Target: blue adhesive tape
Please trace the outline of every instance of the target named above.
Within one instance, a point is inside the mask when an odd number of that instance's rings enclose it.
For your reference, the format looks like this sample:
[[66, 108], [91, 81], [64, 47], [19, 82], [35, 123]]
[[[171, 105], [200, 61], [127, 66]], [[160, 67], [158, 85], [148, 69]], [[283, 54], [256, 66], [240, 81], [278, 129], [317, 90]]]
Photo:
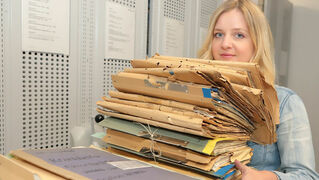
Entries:
[[208, 98], [212, 98], [211, 93], [211, 89], [209, 88], [202, 88], [203, 96], [203, 97]]
[[213, 174], [219, 176], [224, 176], [229, 170], [235, 166], [234, 164], [230, 164], [228, 165], [223, 167]]
[[227, 180], [227, 178], [228, 178], [234, 174], [235, 174], [236, 170], [233, 171], [225, 175], [225, 178], [224, 176], [223, 180]]
[[215, 101], [220, 102], [221, 102], [221, 100], [217, 98], [213, 98]]
[[217, 92], [218, 94], [218, 89], [216, 88], [212, 88], [213, 93], [214, 92]]

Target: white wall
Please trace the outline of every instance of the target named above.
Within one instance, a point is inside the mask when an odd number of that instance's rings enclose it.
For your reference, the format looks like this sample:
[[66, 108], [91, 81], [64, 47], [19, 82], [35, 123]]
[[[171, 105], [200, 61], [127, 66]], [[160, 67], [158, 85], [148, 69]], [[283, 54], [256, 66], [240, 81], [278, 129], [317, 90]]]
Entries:
[[288, 82], [287, 86], [295, 91], [303, 100], [307, 109], [311, 125], [316, 158], [316, 169], [319, 173], [319, 100], [319, 30], [319, 0], [289, 0], [293, 5], [291, 35], [291, 42], [289, 58], [288, 75]]

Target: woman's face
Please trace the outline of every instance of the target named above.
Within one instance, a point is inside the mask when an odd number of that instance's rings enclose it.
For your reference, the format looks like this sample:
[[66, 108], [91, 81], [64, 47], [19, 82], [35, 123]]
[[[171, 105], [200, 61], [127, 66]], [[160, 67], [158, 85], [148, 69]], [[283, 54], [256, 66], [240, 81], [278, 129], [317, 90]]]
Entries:
[[252, 57], [254, 53], [254, 48], [252, 40], [249, 33], [248, 26], [241, 11], [237, 9], [233, 9], [222, 14], [217, 21], [215, 28], [213, 32], [212, 49], [212, 53], [215, 60], [236, 61], [249, 62]]

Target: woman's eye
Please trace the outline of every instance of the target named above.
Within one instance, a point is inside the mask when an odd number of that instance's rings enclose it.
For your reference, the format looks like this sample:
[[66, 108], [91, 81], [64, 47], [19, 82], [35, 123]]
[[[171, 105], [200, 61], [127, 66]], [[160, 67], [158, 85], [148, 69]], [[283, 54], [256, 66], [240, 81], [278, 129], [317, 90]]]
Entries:
[[219, 38], [223, 36], [223, 34], [221, 33], [215, 33], [214, 37], [217, 38]]
[[244, 34], [240, 33], [236, 33], [235, 36], [236, 38], [241, 39], [245, 37]]

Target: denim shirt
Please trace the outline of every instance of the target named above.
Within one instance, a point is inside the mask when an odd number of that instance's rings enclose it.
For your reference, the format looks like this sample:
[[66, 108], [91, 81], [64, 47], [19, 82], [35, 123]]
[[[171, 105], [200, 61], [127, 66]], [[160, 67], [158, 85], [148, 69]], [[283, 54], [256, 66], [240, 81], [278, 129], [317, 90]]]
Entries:
[[248, 165], [259, 170], [264, 170], [273, 171], [278, 177], [278, 179], [287, 180], [292, 180], [296, 179], [300, 180], [313, 179], [319, 179], [319, 175], [315, 170], [315, 162], [310, 125], [305, 107], [300, 97], [291, 90], [287, 88], [276, 86], [277, 93], [280, 105], [280, 123], [277, 127], [277, 142], [270, 145], [260, 145], [249, 141], [248, 144], [253, 150], [253, 154], [251, 162]]

